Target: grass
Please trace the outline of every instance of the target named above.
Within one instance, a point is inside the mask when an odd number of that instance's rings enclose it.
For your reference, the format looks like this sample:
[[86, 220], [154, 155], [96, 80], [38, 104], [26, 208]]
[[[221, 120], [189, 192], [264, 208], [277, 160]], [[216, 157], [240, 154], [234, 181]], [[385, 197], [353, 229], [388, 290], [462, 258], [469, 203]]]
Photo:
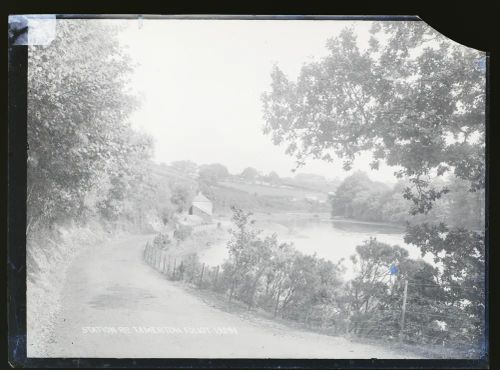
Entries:
[[35, 356], [45, 353], [44, 347], [51, 339], [56, 318], [61, 307], [61, 294], [65, 284], [67, 270], [71, 263], [77, 255], [90, 246], [102, 243], [117, 236], [116, 230], [112, 234], [109, 230], [105, 230], [99, 222], [91, 222], [85, 226], [80, 226], [72, 224], [55, 227], [53, 231], [43, 230], [39, 231], [27, 244], [27, 340], [27, 348], [29, 356]]
[[246, 192], [252, 194], [256, 194], [260, 196], [285, 197], [290, 198], [304, 199], [308, 196], [314, 196], [321, 200], [326, 200], [328, 195], [314, 190], [310, 190], [297, 188], [292, 188], [288, 187], [282, 188], [278, 186], [269, 186], [257, 184], [244, 183], [240, 182], [223, 181], [219, 183], [219, 184], [225, 187], [232, 188]]
[[437, 345], [400, 343], [396, 340], [392, 340], [383, 338], [373, 338], [363, 337], [337, 332], [330, 328], [323, 328], [310, 326], [303, 323], [285, 319], [279, 317], [275, 317], [270, 313], [261, 309], [255, 308], [249, 310], [246, 304], [236, 300], [228, 301], [227, 295], [207, 289], [202, 289], [184, 282], [175, 282], [203, 301], [207, 305], [225, 312], [237, 315], [242, 318], [259, 324], [263, 324], [269, 327], [274, 323], [279, 326], [295, 330], [303, 331], [332, 336], [341, 336], [353, 342], [390, 348], [398, 352], [411, 354], [414, 356], [431, 359], [467, 358], [462, 350]]

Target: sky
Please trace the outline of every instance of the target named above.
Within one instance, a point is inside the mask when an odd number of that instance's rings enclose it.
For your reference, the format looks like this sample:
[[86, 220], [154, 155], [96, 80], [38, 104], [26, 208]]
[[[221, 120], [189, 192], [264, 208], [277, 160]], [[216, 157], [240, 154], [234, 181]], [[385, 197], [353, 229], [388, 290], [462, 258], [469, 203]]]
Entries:
[[295, 163], [293, 158], [285, 154], [285, 146], [275, 146], [269, 136], [264, 135], [262, 129], [264, 124], [261, 97], [262, 93], [270, 89], [270, 73], [274, 64], [278, 65], [291, 80], [296, 78], [303, 64], [326, 55], [327, 51], [325, 46], [327, 39], [336, 35], [346, 26], [353, 25], [358, 32], [360, 45], [367, 44], [370, 21], [359, 21], [225, 20], [164, 20], [127, 20], [120, 39], [136, 65], [131, 84], [141, 101], [141, 105], [131, 118], [134, 127], [151, 135], [155, 142], [154, 161], [167, 163], [178, 160], [190, 160], [200, 164], [221, 162], [232, 173], [240, 173], [245, 167], [253, 167], [264, 173], [274, 171], [283, 177], [301, 173], [314, 173], [330, 178], [343, 178], [356, 170], [365, 170], [373, 180], [388, 182], [396, 181], [393, 173], [395, 169], [382, 165], [378, 171], [371, 171], [368, 165], [369, 157], [363, 156], [355, 162], [353, 170], [349, 172], [343, 171], [340, 160], [333, 164], [317, 160], [308, 160], [306, 164], [294, 173]]

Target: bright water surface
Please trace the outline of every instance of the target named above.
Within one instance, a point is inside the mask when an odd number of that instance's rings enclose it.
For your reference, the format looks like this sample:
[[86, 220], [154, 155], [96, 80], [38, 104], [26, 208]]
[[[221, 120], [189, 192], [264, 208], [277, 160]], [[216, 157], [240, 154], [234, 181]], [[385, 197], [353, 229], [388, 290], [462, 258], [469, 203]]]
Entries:
[[[404, 228], [385, 224], [374, 224], [359, 222], [351, 220], [321, 220], [312, 218], [308, 219], [277, 221], [272, 223], [260, 221], [255, 224], [259, 228], [264, 229], [266, 233], [276, 232], [279, 241], [293, 243], [296, 248], [303, 253], [310, 254], [316, 253], [318, 257], [328, 259], [335, 263], [344, 258], [348, 276], [352, 274], [352, 269], [349, 257], [356, 253], [355, 247], [371, 237], [375, 237], [378, 241], [393, 245], [398, 245], [407, 249], [410, 257], [415, 259], [422, 258], [419, 249], [412, 245], [407, 245], [404, 241]], [[228, 255], [226, 243], [220, 243], [200, 253], [200, 260], [210, 265], [221, 264]], [[432, 257], [427, 254], [424, 259], [433, 265]]]

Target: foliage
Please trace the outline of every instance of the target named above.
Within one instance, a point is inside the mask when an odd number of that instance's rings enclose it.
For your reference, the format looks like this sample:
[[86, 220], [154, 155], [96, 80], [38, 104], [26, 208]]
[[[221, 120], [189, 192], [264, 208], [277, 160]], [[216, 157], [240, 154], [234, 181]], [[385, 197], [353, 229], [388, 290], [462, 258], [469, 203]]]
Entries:
[[252, 181], [256, 180], [259, 175], [259, 173], [255, 168], [251, 167], [246, 167], [242, 172], [240, 176], [244, 179], [248, 181]]
[[237, 208], [233, 208], [233, 221], [237, 227], [232, 232], [233, 237], [228, 244], [229, 252], [229, 258], [223, 265], [223, 277], [230, 301], [234, 296], [251, 307], [258, 305], [277, 315], [296, 320], [308, 322], [313, 314], [321, 310], [321, 307], [335, 303], [335, 293], [340, 283], [340, 271], [337, 265], [314, 256], [303, 255], [287, 244], [278, 242], [276, 235], [260, 237], [261, 231], [252, 228], [251, 213], [245, 212]]
[[363, 151], [370, 151], [373, 157], [372, 168], [377, 168], [382, 159], [389, 165], [399, 167], [398, 176], [409, 176], [411, 183], [404, 196], [414, 203], [413, 213], [429, 211], [434, 201], [446, 193], [446, 188], [436, 189], [429, 186], [430, 176], [452, 171], [456, 177], [469, 181], [471, 190], [484, 188], [485, 75], [479, 63], [484, 57], [483, 53], [457, 45], [431, 29], [423, 22], [384, 22], [384, 27], [376, 23], [371, 32], [370, 46], [365, 50], [359, 47], [353, 29], [346, 28], [337, 38], [330, 39], [327, 44], [329, 55], [319, 61], [305, 64], [296, 82], [290, 81], [278, 67], [273, 68], [271, 91], [263, 95], [265, 126], [265, 132], [272, 135], [274, 144], [287, 143], [287, 153], [295, 157], [300, 166], [309, 157], [333, 162], [335, 155], [343, 159], [345, 168], [349, 170], [356, 155]]
[[[175, 273], [169, 270], [171, 279], [180, 280], [227, 295], [230, 302], [235, 300], [246, 305], [248, 309], [257, 308], [274, 315], [340, 334], [347, 333], [376, 338], [397, 339], [401, 333], [407, 342], [412, 343], [445, 345], [477, 350], [477, 342], [480, 338], [479, 323], [472, 320], [474, 307], [471, 303], [478, 298], [470, 295], [468, 304], [462, 299], [463, 295], [454, 289], [471, 290], [468, 286], [457, 283], [453, 288], [451, 282], [464, 274], [459, 271], [449, 271], [450, 278], [444, 277], [440, 270], [421, 259], [415, 260], [410, 258], [407, 250], [396, 245], [391, 246], [371, 238], [356, 247], [356, 254], [351, 257], [355, 274], [349, 281], [342, 280], [343, 266], [311, 255], [306, 255], [295, 250], [292, 245], [279, 242], [276, 235], [263, 236], [261, 231], [254, 228], [250, 213], [234, 207], [232, 238], [228, 244], [229, 257], [222, 266], [210, 267], [200, 263], [196, 254], [192, 254], [178, 261]], [[402, 300], [405, 280], [408, 282], [405, 328], [401, 331]], [[395, 273], [389, 273], [393, 266], [397, 268]], [[453, 237], [462, 240], [463, 235]], [[160, 262], [159, 268], [165, 270]]]
[[171, 243], [171, 241], [167, 234], [162, 233], [158, 233], [153, 240], [153, 245], [161, 249], [166, 249]]
[[175, 230], [174, 231], [173, 236], [176, 240], [180, 241], [184, 241], [185, 240], [190, 236], [191, 236], [193, 228], [192, 227], [188, 225], [178, 224]]
[[[481, 301], [481, 282], [470, 285], [470, 280], [464, 284], [456, 280], [457, 276], [464, 276], [463, 271], [450, 271], [443, 273], [423, 260], [415, 260], [408, 258], [408, 251], [397, 246], [390, 246], [372, 239], [357, 247], [357, 256], [351, 257], [357, 269], [357, 275], [348, 283], [346, 305], [350, 325], [348, 330], [359, 335], [379, 337], [396, 338], [402, 333], [406, 341], [413, 343], [445, 344], [476, 351], [480, 350], [482, 333], [481, 324], [475, 318], [482, 309], [471, 303]], [[404, 331], [401, 331], [400, 321], [402, 300], [405, 279], [408, 283]], [[398, 273], [394, 276], [389, 273], [390, 266], [397, 266]], [[461, 235], [458, 240], [469, 242]], [[454, 276], [447, 278], [448, 273]], [[465, 296], [464, 291], [469, 292]]]
[[[358, 272], [354, 279], [349, 282], [347, 290], [350, 320], [351, 324], [350, 331], [359, 334], [368, 334], [380, 324], [380, 313], [387, 305], [396, 312], [400, 308], [390, 303], [391, 298], [388, 272], [391, 266], [401, 266], [408, 256], [408, 252], [404, 249], [398, 246], [392, 246], [379, 242], [375, 239], [371, 238], [363, 244], [356, 247], [357, 255], [353, 255], [351, 259]], [[397, 315], [389, 315], [382, 319], [388, 319], [394, 331], [394, 326], [398, 324]], [[389, 332], [390, 326], [385, 329]]]
[[204, 183], [209, 185], [214, 184], [223, 179], [229, 176], [229, 173], [226, 167], [217, 163], [213, 163], [215, 164], [201, 165], [199, 168], [199, 180]]
[[55, 40], [48, 46], [30, 46], [28, 65], [28, 140], [27, 207], [27, 233], [69, 219], [83, 219], [97, 209], [102, 209], [105, 217], [113, 217], [120, 212], [121, 202], [129, 192], [130, 181], [140, 180], [142, 163], [150, 156], [151, 143], [148, 138], [136, 134], [130, 127], [127, 118], [136, 105], [134, 99], [127, 91], [127, 77], [132, 65], [116, 41], [117, 29], [99, 21], [82, 21], [75, 22], [59, 21]]
[[382, 194], [388, 190], [388, 187], [382, 184], [371, 181], [365, 173], [357, 171], [352, 175], [347, 177], [340, 185], [331, 199], [332, 205], [332, 215], [340, 215], [345, 217], [372, 221], [381, 220], [380, 209], [377, 199], [380, 199]]
[[444, 224], [432, 225], [425, 223], [410, 227], [404, 241], [417, 245], [423, 253], [430, 252], [434, 257], [435, 261], [442, 265], [442, 272], [440, 276], [440, 284], [447, 288], [443, 295], [451, 306], [456, 308], [457, 316], [463, 319], [462, 325], [468, 335], [467, 340], [477, 343], [481, 341], [484, 334], [485, 286], [485, 246], [483, 233], [468, 230], [464, 228], [449, 228]]
[[186, 160], [182, 160], [180, 161], [175, 161], [170, 164], [172, 168], [180, 173], [184, 176], [194, 179], [196, 176], [198, 172], [198, 168], [197, 164], [191, 161]]
[[272, 184], [279, 184], [281, 183], [281, 179], [278, 174], [274, 171], [271, 171], [265, 178], [265, 180]]
[[171, 198], [170, 199], [172, 203], [176, 206], [176, 212], [181, 213], [187, 209], [193, 196], [192, 191], [182, 183], [177, 183], [173, 185]]
[[[360, 175], [352, 177], [332, 196], [333, 212], [350, 217], [373, 218], [384, 217], [383, 212], [400, 212], [403, 204], [414, 222], [408, 226], [405, 241], [419, 247], [422, 253], [430, 252], [442, 269], [428, 276], [433, 296], [428, 305], [424, 294], [416, 298], [421, 301], [419, 321], [430, 325], [426, 328], [418, 327], [410, 319], [407, 340], [437, 338], [429, 333], [436, 330], [430, 323], [432, 315], [446, 319], [447, 329], [441, 331], [437, 337], [443, 340], [461, 340], [478, 349], [484, 342], [484, 282], [485, 274], [484, 241], [485, 133], [485, 88], [484, 53], [464, 47], [447, 39], [422, 22], [375, 22], [372, 28], [368, 47], [360, 48], [353, 28], [347, 28], [327, 43], [328, 55], [320, 60], [304, 64], [297, 81], [292, 81], [276, 66], [271, 73], [271, 91], [262, 95], [266, 134], [270, 134], [275, 145], [285, 144], [287, 153], [295, 158], [299, 167], [309, 158], [333, 162], [336, 157], [342, 159], [345, 170], [350, 169], [356, 156], [363, 152], [370, 152], [372, 156], [371, 169], [377, 169], [381, 161], [396, 168], [396, 176], [405, 180], [397, 196], [386, 191], [378, 192]], [[387, 285], [377, 280], [377, 286], [368, 285], [366, 292], [374, 295], [372, 312], [385, 304]], [[369, 326], [373, 319], [365, 315], [368, 311], [360, 313], [357, 321]], [[377, 318], [378, 328], [371, 328], [380, 333], [386, 325]], [[411, 264], [405, 262], [406, 276], [413, 270]], [[447, 181], [435, 181], [446, 174]]]
[[402, 191], [409, 183], [401, 180], [392, 187], [372, 181], [364, 172], [358, 171], [344, 179], [330, 199], [332, 210], [332, 215], [367, 221], [378, 221], [394, 223], [404, 225], [408, 223], [413, 224], [424, 222], [442, 222], [446, 220], [449, 225], [477, 230], [484, 229], [484, 191], [471, 192], [464, 180], [450, 177], [445, 181], [441, 179], [433, 179], [431, 184], [436, 187], [447, 187], [449, 192], [436, 201], [432, 209], [425, 215], [418, 214], [414, 215], [409, 214], [408, 210], [411, 206], [411, 202], [403, 197]]

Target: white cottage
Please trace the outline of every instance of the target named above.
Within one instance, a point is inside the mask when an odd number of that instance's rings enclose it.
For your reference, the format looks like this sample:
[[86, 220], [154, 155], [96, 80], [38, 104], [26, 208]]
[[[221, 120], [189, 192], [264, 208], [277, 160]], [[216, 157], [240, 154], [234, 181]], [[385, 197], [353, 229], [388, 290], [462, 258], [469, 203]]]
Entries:
[[189, 214], [198, 216], [202, 217], [205, 222], [210, 222], [212, 217], [213, 211], [213, 205], [211, 201], [200, 192], [199, 192], [192, 201], [192, 205], [189, 209]]

